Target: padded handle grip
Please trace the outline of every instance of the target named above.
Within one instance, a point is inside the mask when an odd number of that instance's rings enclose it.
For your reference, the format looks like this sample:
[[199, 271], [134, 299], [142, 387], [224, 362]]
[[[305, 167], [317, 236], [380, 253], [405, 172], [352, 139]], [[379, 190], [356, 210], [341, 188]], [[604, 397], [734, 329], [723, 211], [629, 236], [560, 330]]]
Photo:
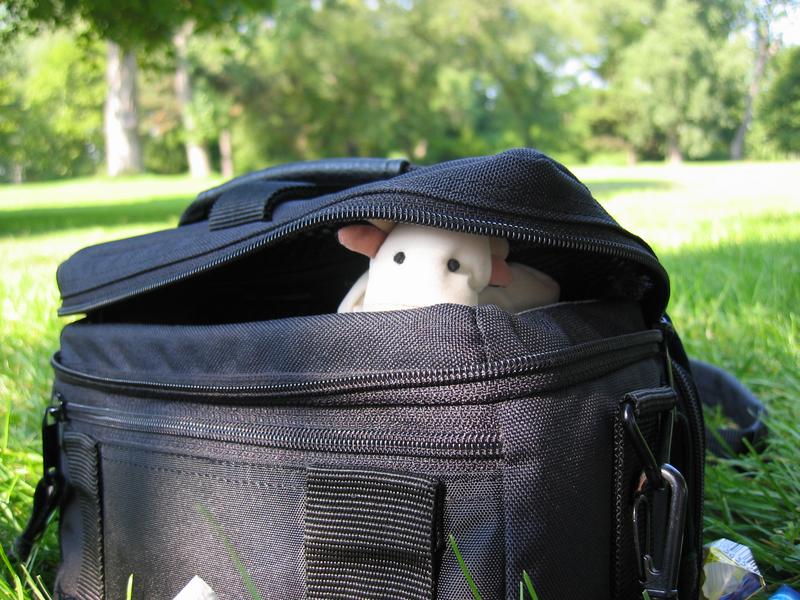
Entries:
[[374, 181], [391, 178], [406, 172], [411, 168], [409, 161], [401, 159], [365, 158], [332, 158], [326, 159], [291, 163], [272, 167], [242, 175], [216, 187], [209, 189], [198, 194], [197, 199], [189, 205], [182, 215], [179, 224], [183, 225], [202, 220], [208, 215], [211, 205], [223, 194], [244, 184], [265, 181], [281, 181], [304, 182], [328, 188], [344, 188]]

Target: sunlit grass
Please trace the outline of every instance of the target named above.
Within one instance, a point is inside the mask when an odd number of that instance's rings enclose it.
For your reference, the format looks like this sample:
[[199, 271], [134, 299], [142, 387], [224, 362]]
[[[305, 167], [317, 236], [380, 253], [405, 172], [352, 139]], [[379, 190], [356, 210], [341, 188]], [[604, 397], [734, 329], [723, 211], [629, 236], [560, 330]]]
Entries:
[[[745, 164], [575, 168], [575, 172], [588, 183], [616, 219], [652, 244], [673, 277], [670, 313], [691, 354], [731, 369], [756, 391], [770, 410], [770, 444], [762, 457], [754, 454], [734, 461], [712, 461], [708, 469], [705, 525], [708, 540], [724, 536], [749, 544], [772, 587], [783, 582], [800, 586], [800, 432], [800, 315], [800, 164]], [[0, 186], [0, 481], [0, 541], [6, 553], [25, 520], [42, 461], [39, 453], [41, 412], [48, 401], [51, 382], [49, 356], [58, 347], [58, 334], [64, 322], [54, 315], [59, 301], [54, 279], [57, 265], [80, 247], [174, 225], [182, 208], [209, 182], [194, 182], [184, 177], [147, 177], [116, 181], [100, 179], [17, 186]], [[50, 586], [58, 554], [53, 526], [27, 566], [35, 584], [39, 575]], [[37, 598], [23, 570], [16, 570], [16, 580], [7, 572], [0, 579], [0, 597]]]

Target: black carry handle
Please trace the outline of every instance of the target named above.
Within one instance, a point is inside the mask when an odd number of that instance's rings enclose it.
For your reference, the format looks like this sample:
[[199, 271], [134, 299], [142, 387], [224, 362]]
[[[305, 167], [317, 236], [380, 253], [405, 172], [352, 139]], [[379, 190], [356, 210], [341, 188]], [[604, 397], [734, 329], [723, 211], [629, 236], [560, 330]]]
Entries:
[[196, 200], [189, 205], [180, 218], [179, 225], [186, 225], [206, 219], [214, 203], [224, 194], [245, 185], [274, 181], [297, 182], [315, 185], [324, 193], [375, 181], [391, 178], [406, 172], [411, 169], [410, 161], [403, 159], [366, 158], [333, 158], [320, 160], [296, 162], [272, 167], [242, 175], [218, 186], [202, 192], [197, 196]]
[[712, 432], [707, 432], [707, 444], [710, 451], [717, 456], [725, 457], [746, 452], [749, 445], [761, 451], [767, 436], [767, 428], [763, 420], [767, 413], [764, 406], [753, 393], [731, 374], [720, 367], [691, 358], [690, 363], [694, 380], [702, 402], [707, 407], [720, 407], [724, 416], [733, 422], [737, 426], [718, 428], [717, 433], [722, 442]]

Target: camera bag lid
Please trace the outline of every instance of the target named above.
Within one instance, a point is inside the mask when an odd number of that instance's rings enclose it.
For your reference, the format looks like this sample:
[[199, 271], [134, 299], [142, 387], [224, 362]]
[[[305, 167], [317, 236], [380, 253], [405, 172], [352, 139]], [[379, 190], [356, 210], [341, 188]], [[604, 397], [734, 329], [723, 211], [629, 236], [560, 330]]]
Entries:
[[[250, 271], [244, 278], [267, 278], [275, 302], [269, 306], [285, 306], [302, 297], [297, 314], [264, 310], [260, 318], [331, 312], [352, 283], [367, 267], [366, 258], [340, 248], [333, 233], [340, 224], [371, 219], [385, 219], [505, 238], [511, 242], [510, 259], [540, 269], [560, 282], [563, 300], [606, 297], [640, 300], [646, 318], [653, 323], [663, 312], [669, 298], [669, 278], [647, 244], [618, 225], [577, 178], [558, 162], [533, 149], [514, 149], [492, 156], [461, 159], [426, 167], [413, 167], [403, 160], [367, 159], [332, 159], [283, 165], [246, 175], [200, 194], [184, 213], [176, 228], [84, 248], [61, 265], [57, 277], [63, 303], [58, 314], [99, 314], [153, 300], [166, 291], [179, 294], [172, 299], [195, 297], [210, 287], [210, 276], [238, 265], [237, 282], [243, 279], [241, 265]], [[258, 257], [259, 262], [247, 263], [248, 257]]]

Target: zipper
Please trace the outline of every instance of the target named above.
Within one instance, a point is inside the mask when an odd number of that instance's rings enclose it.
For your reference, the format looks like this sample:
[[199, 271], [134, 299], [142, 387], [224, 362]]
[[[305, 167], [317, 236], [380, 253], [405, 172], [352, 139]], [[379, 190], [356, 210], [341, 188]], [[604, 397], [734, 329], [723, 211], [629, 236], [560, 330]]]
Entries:
[[[63, 377], [82, 383], [89, 383], [101, 388], [132, 388], [156, 391], [169, 391], [187, 395], [224, 394], [231, 396], [254, 394], [264, 395], [319, 394], [332, 394], [357, 390], [431, 386], [464, 383], [540, 373], [560, 368], [580, 360], [583, 371], [601, 368], [608, 370], [657, 354], [663, 337], [662, 331], [653, 329], [586, 343], [559, 350], [458, 367], [358, 373], [316, 380], [242, 384], [192, 384], [98, 375], [88, 373], [67, 367], [59, 362], [59, 353], [53, 356], [51, 363], [55, 371]], [[571, 369], [569, 374], [580, 375], [578, 369]]]
[[[310, 215], [283, 226], [252, 243], [229, 254], [179, 274], [164, 278], [123, 293], [73, 306], [68, 309], [59, 308], [59, 315], [83, 313], [138, 296], [158, 288], [196, 276], [261, 249], [278, 239], [317, 225], [368, 219], [378, 219], [410, 223], [493, 237], [504, 237], [511, 240], [563, 250], [594, 252], [612, 257], [628, 259], [650, 268], [662, 275], [664, 281], [668, 281], [666, 273], [654, 255], [634, 246], [629, 246], [619, 242], [575, 235], [554, 235], [550, 232], [520, 225], [476, 218], [455, 217], [432, 211], [380, 207], [361, 205], [342, 210], [326, 210], [327, 206]], [[618, 233], [632, 235], [620, 227]], [[74, 293], [78, 296], [91, 290]]]
[[151, 434], [167, 435], [213, 441], [263, 446], [285, 450], [328, 453], [383, 455], [483, 459], [498, 459], [502, 457], [502, 445], [498, 432], [480, 432], [464, 434], [433, 434], [419, 436], [356, 430], [346, 430], [232, 422], [222, 422], [175, 416], [157, 416], [122, 412], [70, 402], [65, 405], [65, 413], [68, 419], [106, 427]]

